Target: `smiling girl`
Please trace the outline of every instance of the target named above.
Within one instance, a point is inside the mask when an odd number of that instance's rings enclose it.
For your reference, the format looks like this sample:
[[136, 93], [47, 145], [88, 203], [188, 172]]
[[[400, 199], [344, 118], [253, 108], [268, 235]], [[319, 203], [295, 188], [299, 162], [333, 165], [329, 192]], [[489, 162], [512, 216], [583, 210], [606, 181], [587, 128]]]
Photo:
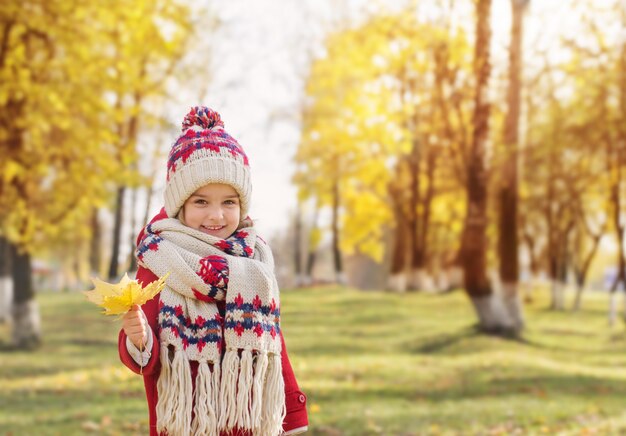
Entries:
[[307, 431], [306, 396], [300, 391], [287, 355], [280, 322], [280, 298], [271, 251], [265, 242], [259, 237], [248, 215], [251, 187], [248, 159], [238, 142], [225, 132], [219, 114], [205, 107], [193, 107], [184, 119], [181, 136], [175, 142], [169, 155], [164, 209], [139, 233], [136, 254], [139, 266], [137, 278], [144, 286], [169, 273], [164, 290], [155, 298], [127, 313], [123, 318], [118, 347], [121, 360], [130, 370], [143, 375], [148, 405], [151, 435], [185, 436], [190, 435], [291, 435]]

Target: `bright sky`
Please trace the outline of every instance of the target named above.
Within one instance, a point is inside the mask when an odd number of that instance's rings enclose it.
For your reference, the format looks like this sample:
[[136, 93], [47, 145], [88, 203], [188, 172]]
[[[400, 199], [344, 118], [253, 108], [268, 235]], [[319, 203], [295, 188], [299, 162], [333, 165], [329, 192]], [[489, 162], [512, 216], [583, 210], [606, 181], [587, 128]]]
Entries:
[[[264, 234], [268, 235], [285, 229], [295, 208], [296, 192], [290, 181], [293, 173], [292, 160], [297, 148], [300, 133], [298, 116], [307, 64], [311, 51], [319, 47], [326, 30], [333, 28], [339, 17], [361, 17], [364, 11], [375, 9], [381, 2], [361, 0], [276, 0], [269, 2], [246, 0], [235, 0], [221, 3], [218, 12], [223, 22], [220, 31], [212, 39], [210, 45], [215, 55], [208, 95], [204, 103], [219, 111], [225, 124], [226, 130], [240, 142], [249, 156], [253, 173], [253, 197], [251, 215]], [[575, 0], [531, 0], [527, 18], [525, 44], [527, 49], [553, 48], [562, 33], [575, 33], [580, 17], [574, 9]], [[493, 63], [501, 69], [507, 67], [507, 50], [510, 28], [510, 0], [493, 0], [492, 18], [493, 32]], [[173, 121], [179, 123], [189, 106], [201, 102], [189, 101], [171, 106], [168, 111], [174, 117]], [[469, 1], [456, 0], [459, 5], [468, 3], [469, 10], [459, 12], [455, 19], [473, 28], [473, 12]], [[398, 0], [383, 2], [387, 7], [396, 7], [407, 2]], [[596, 5], [607, 4], [611, 0], [593, 0]], [[551, 56], [558, 59], [559, 53], [551, 49]], [[524, 60], [530, 65], [531, 61], [528, 57]], [[188, 90], [193, 96], [198, 94]]]

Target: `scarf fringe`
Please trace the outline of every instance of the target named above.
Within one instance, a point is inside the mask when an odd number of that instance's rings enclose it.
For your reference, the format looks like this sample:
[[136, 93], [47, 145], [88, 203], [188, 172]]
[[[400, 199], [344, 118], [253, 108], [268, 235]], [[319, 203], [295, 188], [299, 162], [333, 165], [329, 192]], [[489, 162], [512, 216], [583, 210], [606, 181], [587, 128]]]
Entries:
[[169, 358], [169, 349], [166, 347], [161, 347], [160, 352], [161, 371], [157, 383], [158, 400], [156, 408], [157, 418], [157, 429], [159, 433], [163, 433], [170, 424], [171, 416], [168, 409], [169, 405], [175, 401], [174, 395], [175, 391], [169, 388], [169, 385], [172, 381], [171, 368]]
[[263, 435], [278, 435], [282, 433], [282, 425], [286, 413], [284, 380], [282, 374], [282, 367], [281, 356], [278, 354], [271, 354], [268, 358], [268, 368], [262, 398], [261, 427], [258, 434]]
[[282, 364], [280, 355], [269, 355], [265, 352], [261, 352], [254, 355], [250, 349], [245, 349], [240, 352], [236, 350], [226, 350], [222, 364], [223, 378], [220, 387], [220, 409], [219, 428], [228, 431], [234, 428], [251, 431], [255, 435], [269, 436], [282, 434], [282, 425], [285, 414], [284, 380], [282, 374]]
[[237, 426], [243, 429], [251, 430], [252, 426], [250, 410], [251, 409], [253, 384], [253, 360], [252, 351], [249, 349], [244, 349], [241, 353], [237, 393], [236, 406]]
[[162, 347], [161, 354], [161, 372], [157, 384], [158, 395], [157, 412], [157, 431], [162, 432], [166, 431], [171, 435], [189, 435], [191, 428], [191, 413], [193, 401], [193, 391], [190, 366], [188, 361], [184, 357], [182, 350], [174, 350], [174, 358], [170, 361], [168, 347]]
[[239, 366], [239, 358], [237, 350], [227, 350], [224, 355], [221, 366], [222, 372], [222, 378], [220, 386], [220, 390], [219, 407], [220, 411], [219, 424], [220, 429], [233, 429], [236, 425], [236, 400], [238, 372]]
[[157, 414], [157, 432], [174, 436], [198, 435], [217, 436], [223, 431], [229, 431], [235, 428], [251, 431], [254, 435], [270, 436], [282, 434], [282, 425], [286, 411], [281, 359], [280, 355], [261, 352], [254, 354], [250, 349], [226, 351], [220, 369], [219, 365], [213, 365], [213, 371], [205, 360], [199, 363], [194, 392], [192, 386], [190, 366], [182, 350], [176, 350], [171, 361], [168, 347], [161, 347], [161, 371], [157, 384], [158, 393]]
[[263, 397], [264, 385], [267, 373], [268, 363], [268, 356], [267, 352], [260, 352], [255, 357], [255, 362], [252, 397], [252, 403], [250, 408], [251, 414], [251, 418], [254, 428], [252, 429], [254, 434], [260, 434], [260, 429], [261, 415], [263, 403]]
[[217, 404], [214, 400], [213, 391], [218, 389], [219, 379], [216, 378], [216, 374], [209, 367], [208, 362], [204, 361], [199, 363], [197, 376], [195, 383], [194, 408], [194, 415], [191, 427], [193, 435], [219, 436], [217, 424], [217, 414], [215, 408]]

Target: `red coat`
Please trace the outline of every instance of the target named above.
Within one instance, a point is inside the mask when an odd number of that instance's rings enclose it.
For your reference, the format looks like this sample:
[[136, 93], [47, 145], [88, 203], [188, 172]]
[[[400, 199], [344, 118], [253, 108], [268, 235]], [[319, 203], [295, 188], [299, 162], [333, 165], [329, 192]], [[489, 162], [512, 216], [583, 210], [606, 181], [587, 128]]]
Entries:
[[[141, 372], [143, 375], [148, 405], [151, 436], [157, 436], [156, 426], [157, 380], [160, 373], [158, 329], [158, 295], [141, 307], [152, 330], [153, 340], [153, 346], [150, 360]], [[306, 397], [299, 388], [287, 354], [284, 339], [281, 331], [282, 353], [281, 351], [283, 377], [285, 386], [286, 402], [286, 415], [282, 426], [285, 432], [308, 426], [308, 418], [306, 408]], [[135, 373], [140, 374], [140, 367], [134, 360], [129, 353], [126, 346], [126, 336], [123, 330], [119, 334], [118, 348], [121, 361]], [[156, 280], [157, 276], [147, 269], [140, 267], [136, 276], [139, 282], [144, 286]], [[197, 362], [191, 362], [192, 377], [195, 381]], [[239, 431], [229, 433], [229, 436], [246, 435], [247, 433]]]

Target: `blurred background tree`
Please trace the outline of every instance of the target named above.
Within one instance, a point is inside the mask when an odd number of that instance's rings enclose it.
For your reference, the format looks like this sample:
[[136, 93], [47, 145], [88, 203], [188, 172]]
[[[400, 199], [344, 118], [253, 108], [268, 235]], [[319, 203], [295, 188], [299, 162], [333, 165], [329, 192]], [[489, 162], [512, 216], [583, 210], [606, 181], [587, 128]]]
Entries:
[[60, 254], [62, 262], [72, 263], [79, 272], [89, 268], [87, 262], [90, 239], [92, 267], [97, 272], [102, 245], [97, 220], [97, 209], [108, 205], [115, 195], [116, 222], [110, 274], [117, 275], [117, 248], [119, 244], [120, 205], [126, 186], [136, 186], [143, 182], [137, 168], [137, 133], [140, 123], [153, 117], [145, 100], [166, 92], [165, 80], [171, 73], [175, 62], [182, 54], [189, 27], [187, 8], [172, 2], [97, 3], [65, 1], [10, 2], [3, 6], [0, 16], [1, 34], [0, 75], [3, 85], [0, 89], [0, 147], [3, 158], [0, 164], [0, 213], [3, 274], [12, 276], [14, 295], [12, 310], [14, 345], [24, 347], [38, 343], [40, 332], [32, 281], [32, 257]]

